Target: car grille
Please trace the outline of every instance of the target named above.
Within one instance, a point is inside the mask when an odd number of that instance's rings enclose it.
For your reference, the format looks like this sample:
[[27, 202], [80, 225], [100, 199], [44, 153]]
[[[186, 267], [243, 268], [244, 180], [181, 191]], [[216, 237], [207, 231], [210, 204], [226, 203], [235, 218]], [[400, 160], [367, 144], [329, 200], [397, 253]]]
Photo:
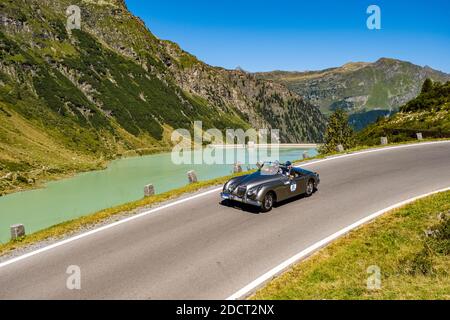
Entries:
[[242, 198], [243, 196], [244, 198], [247, 188], [245, 187], [238, 187], [237, 192], [236, 191], [237, 196]]

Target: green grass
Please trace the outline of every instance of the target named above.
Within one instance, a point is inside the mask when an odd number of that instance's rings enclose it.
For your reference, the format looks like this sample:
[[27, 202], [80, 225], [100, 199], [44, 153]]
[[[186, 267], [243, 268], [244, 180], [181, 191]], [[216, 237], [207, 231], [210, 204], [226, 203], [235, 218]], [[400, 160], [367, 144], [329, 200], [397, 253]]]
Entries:
[[[373, 222], [354, 231], [318, 252], [305, 261], [298, 264], [257, 292], [251, 299], [280, 299], [299, 300], [322, 299], [450, 299], [450, 192], [445, 192], [421, 200], [391, 212]], [[375, 265], [381, 268], [381, 287], [378, 291], [367, 289], [368, 268]], [[426, 236], [425, 231], [431, 232], [433, 236]]]
[[18, 240], [9, 242], [4, 244], [0, 244], [0, 256], [4, 255], [14, 250], [25, 247], [32, 244], [50, 239], [56, 240], [77, 232], [84, 228], [92, 227], [114, 217], [115, 216], [129, 212], [130, 214], [136, 211], [137, 209], [156, 205], [165, 201], [178, 198], [183, 195], [198, 191], [207, 187], [223, 184], [233, 177], [246, 174], [250, 172], [243, 172], [243, 173], [222, 177], [189, 185], [157, 195], [111, 208], [56, 225], [26, 236]]
[[[69, 176], [75, 173], [104, 168], [107, 162], [108, 158], [80, 152], [69, 147], [63, 141], [53, 138], [62, 134], [56, 131], [53, 133], [43, 129], [40, 123], [27, 119], [15, 111], [13, 107], [0, 102], [0, 106], [5, 112], [0, 112], [0, 163], [0, 195], [16, 192], [21, 190], [39, 187], [42, 182]], [[19, 179], [7, 179], [8, 174], [19, 177]]]
[[415, 139], [415, 133], [422, 132], [426, 138], [435, 137], [450, 137], [450, 82], [444, 83], [434, 82], [429, 81], [428, 88], [423, 89], [419, 96], [410, 101], [400, 108], [400, 112], [386, 119], [381, 118], [375, 123], [358, 132], [357, 137], [359, 144], [365, 144], [370, 145], [377, 144], [380, 136], [387, 136], [392, 142], [411, 140]]
[[191, 68], [196, 64], [198, 63], [198, 60], [193, 56], [189, 54], [185, 53], [183, 53], [179, 59], [179, 62], [183, 69], [187, 69]]
[[388, 87], [381, 82], [379, 82], [374, 85], [372, 89], [368, 100], [366, 104], [366, 107], [371, 109], [372, 108], [378, 108], [382, 106], [388, 105], [389, 101], [389, 92]]

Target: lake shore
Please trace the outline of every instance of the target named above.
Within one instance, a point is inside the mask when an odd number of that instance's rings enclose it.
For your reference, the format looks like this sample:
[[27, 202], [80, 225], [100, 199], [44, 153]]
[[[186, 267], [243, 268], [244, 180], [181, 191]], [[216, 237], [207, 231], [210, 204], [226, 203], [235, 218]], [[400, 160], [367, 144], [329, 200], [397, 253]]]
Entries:
[[46, 184], [52, 182], [71, 178], [79, 174], [104, 170], [114, 161], [122, 159], [139, 157], [147, 155], [160, 154], [166, 153], [171, 151], [171, 148], [167, 148], [157, 147], [159, 148], [130, 150], [122, 154], [116, 154], [109, 159], [100, 158], [92, 161], [87, 161], [81, 164], [72, 164], [65, 168], [52, 166], [42, 169], [34, 169], [27, 171], [21, 171], [1, 172], [0, 181], [0, 197], [22, 192], [38, 189], [45, 188]]
[[[46, 169], [34, 169], [27, 171], [0, 172], [0, 197], [16, 193], [21, 192], [44, 188], [47, 183], [61, 180], [71, 178], [78, 174], [105, 170], [114, 161], [122, 159], [133, 158], [149, 155], [153, 155], [162, 154], [170, 152], [173, 148], [163, 147], [130, 150], [121, 154], [114, 155], [111, 159], [105, 159], [101, 158], [96, 161], [89, 161], [80, 165], [74, 164], [66, 168], [52, 167], [50, 166]], [[287, 148], [317, 148], [319, 144], [278, 144], [279, 149]], [[242, 145], [215, 145], [213, 144], [206, 147], [221, 148], [235, 148], [240, 149], [249, 147]], [[255, 144], [253, 148], [267, 148], [273, 146], [269, 144]]]

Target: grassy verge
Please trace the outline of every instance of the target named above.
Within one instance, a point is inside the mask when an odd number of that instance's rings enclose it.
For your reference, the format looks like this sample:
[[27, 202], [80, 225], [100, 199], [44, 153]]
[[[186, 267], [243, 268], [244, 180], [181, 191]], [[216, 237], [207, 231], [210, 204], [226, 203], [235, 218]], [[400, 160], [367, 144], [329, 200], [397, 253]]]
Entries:
[[[450, 299], [450, 191], [423, 199], [387, 214], [373, 222], [354, 231], [318, 252], [304, 262], [298, 264], [257, 292], [251, 299], [292, 299], [296, 300], [321, 299]], [[367, 281], [370, 275], [367, 270], [371, 266], [378, 266], [381, 271], [381, 288], [377, 290], [368, 290]]]
[[56, 240], [75, 233], [84, 228], [92, 227], [118, 215], [129, 212], [131, 213], [137, 209], [152, 206], [170, 200], [178, 198], [183, 195], [198, 191], [205, 188], [223, 184], [230, 179], [235, 176], [246, 174], [249, 172], [245, 172], [239, 174], [223, 177], [188, 185], [183, 187], [150, 197], [111, 208], [103, 210], [93, 214], [85, 216], [56, 225], [26, 236], [20, 239], [3, 244], [0, 244], [0, 256], [17, 249], [22, 248], [35, 243], [52, 239]]

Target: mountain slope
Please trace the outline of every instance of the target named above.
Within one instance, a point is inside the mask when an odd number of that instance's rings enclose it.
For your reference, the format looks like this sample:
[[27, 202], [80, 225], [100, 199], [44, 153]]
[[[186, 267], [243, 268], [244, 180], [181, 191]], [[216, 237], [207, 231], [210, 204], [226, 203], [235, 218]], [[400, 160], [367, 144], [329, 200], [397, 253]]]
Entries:
[[352, 113], [360, 113], [375, 110], [381, 110], [396, 111], [401, 106], [418, 95], [423, 82], [427, 78], [437, 81], [450, 81], [450, 75], [432, 69], [428, 67], [422, 67], [403, 61], [392, 59], [383, 58], [373, 63], [350, 63], [338, 68], [334, 68], [320, 71], [304, 72], [285, 72], [279, 71], [255, 74], [258, 78], [276, 81], [285, 85], [290, 89], [301, 95], [310, 102], [320, 107], [321, 111], [327, 114], [338, 108], [343, 108]]
[[450, 138], [450, 81], [445, 83], [431, 82], [427, 80], [418, 96], [401, 107], [400, 112], [389, 118], [381, 119], [374, 124], [366, 128], [357, 135], [360, 144], [367, 145], [372, 145], [379, 144], [380, 137], [387, 136], [391, 142], [395, 142], [409, 140], [417, 140], [416, 133], [421, 132], [425, 138]]
[[[177, 128], [192, 129], [193, 121], [203, 121], [203, 129], [216, 128], [223, 130], [230, 128], [280, 128], [282, 142], [321, 141], [326, 121], [318, 109], [281, 85], [259, 79], [243, 72], [223, 70], [206, 65], [171, 42], [160, 40], [151, 33], [140, 19], [130, 13], [122, 0], [14, 0], [1, 0], [0, 6], [0, 119], [2, 126], [0, 133], [0, 191], [34, 181], [37, 176], [29, 172], [38, 172], [37, 179], [46, 171], [60, 172], [86, 170], [96, 167], [104, 161], [131, 151], [153, 152], [170, 148], [170, 133]], [[66, 7], [77, 4], [81, 9], [81, 30], [66, 31]]]

